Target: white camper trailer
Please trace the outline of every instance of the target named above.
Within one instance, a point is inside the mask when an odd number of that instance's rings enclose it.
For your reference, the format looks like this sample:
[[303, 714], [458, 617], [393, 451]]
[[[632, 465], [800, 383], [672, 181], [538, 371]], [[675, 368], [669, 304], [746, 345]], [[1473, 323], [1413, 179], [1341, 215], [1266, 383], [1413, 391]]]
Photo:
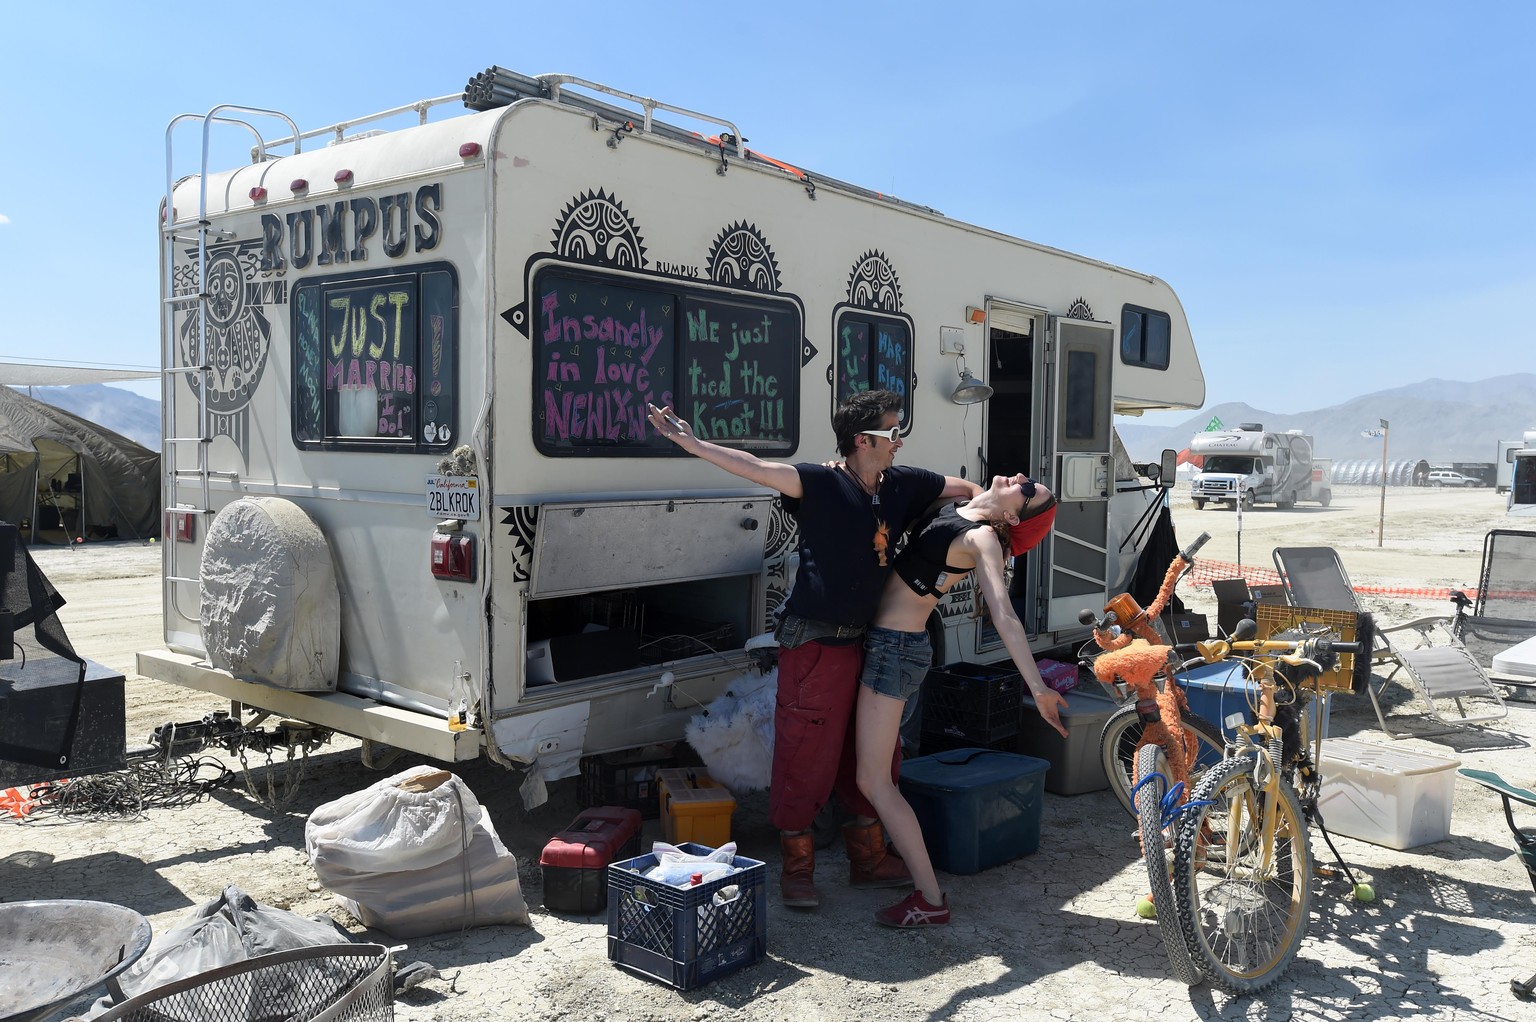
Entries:
[[1515, 440], [1501, 440], [1497, 442], [1497, 455], [1495, 465], [1495, 483], [1496, 493], [1503, 494], [1509, 492], [1512, 482], [1516, 451], [1536, 449], [1536, 430], [1526, 430], [1523, 439]]
[[1247, 509], [1259, 503], [1273, 503], [1282, 508], [1291, 508], [1299, 501], [1316, 501], [1327, 507], [1331, 501], [1331, 460], [1315, 459], [1313, 439], [1299, 431], [1266, 432], [1259, 423], [1244, 423], [1237, 430], [1214, 431], [1197, 434], [1191, 439], [1190, 452], [1203, 457], [1203, 465], [1190, 482], [1194, 506], [1201, 509], [1209, 502], [1222, 502], [1235, 506], [1240, 499]]
[[[749, 152], [726, 120], [710, 138], [652, 119], [664, 105], [558, 75], [533, 79], [494, 69], [498, 106], [422, 123], [382, 132], [366, 119], [305, 134], [263, 111], [225, 107], [180, 122], [208, 134], [255, 133], [251, 165], [169, 181], [164, 226], [165, 648], [139, 654], [140, 672], [364, 739], [450, 761], [480, 757], [536, 767], [548, 780], [576, 773], [580, 756], [680, 738], [685, 722], [750, 665], [744, 643], [767, 629], [793, 578], [794, 523], [769, 493], [684, 454], [648, 429], [645, 403], [673, 404], [700, 436], [776, 459], [820, 462], [836, 457], [829, 418], [839, 398], [880, 386], [905, 394], [903, 462], [984, 481], [992, 471], [1029, 471], [1060, 496], [1054, 535], [1013, 569], [1018, 613], [1042, 650], [1083, 635], [1076, 614], [1124, 588], [1136, 561], [1136, 522], [1163, 494], [1143, 485], [1111, 428], [1112, 415], [1203, 404], [1204, 380], [1179, 298], [1158, 278], [1006, 236]], [[947, 597], [932, 623], [942, 662], [996, 660], [1007, 654], [966, 587]], [[268, 143], [258, 132], [270, 123], [290, 138]], [[303, 641], [266, 637], [287, 622]]]
[[1506, 453], [1507, 463], [1499, 466], [1502, 472], [1507, 466], [1509, 473], [1509, 495], [1507, 499], [1507, 513], [1522, 516], [1536, 516], [1536, 430], [1526, 430], [1521, 446], [1510, 450]]

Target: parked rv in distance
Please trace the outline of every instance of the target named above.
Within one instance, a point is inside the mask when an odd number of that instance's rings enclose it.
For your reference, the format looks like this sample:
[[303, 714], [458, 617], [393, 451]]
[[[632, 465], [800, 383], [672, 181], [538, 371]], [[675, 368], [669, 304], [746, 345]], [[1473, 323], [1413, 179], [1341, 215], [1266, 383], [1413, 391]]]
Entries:
[[1536, 429], [1525, 431], [1523, 439], [1498, 441], [1495, 465], [1496, 480], [1495, 485], [1497, 493], [1504, 494], [1510, 490], [1515, 452], [1524, 449], [1536, 448]]
[[1190, 483], [1194, 506], [1202, 508], [1209, 502], [1223, 502], [1234, 508], [1240, 500], [1246, 510], [1260, 503], [1272, 503], [1285, 510], [1302, 501], [1316, 501], [1326, 508], [1331, 501], [1331, 461], [1313, 458], [1313, 438], [1298, 431], [1266, 432], [1260, 423], [1243, 423], [1235, 430], [1207, 431], [1191, 438], [1190, 453], [1203, 457], [1203, 464]]

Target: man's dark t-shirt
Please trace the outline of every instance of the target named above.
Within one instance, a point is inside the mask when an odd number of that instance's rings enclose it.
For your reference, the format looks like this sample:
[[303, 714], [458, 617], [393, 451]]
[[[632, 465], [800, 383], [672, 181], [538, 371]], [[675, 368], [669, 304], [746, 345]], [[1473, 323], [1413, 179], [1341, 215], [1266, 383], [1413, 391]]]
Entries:
[[784, 507], [798, 519], [800, 565], [786, 609], [793, 614], [837, 625], [864, 626], [874, 615], [896, 552], [896, 542], [910, 524], [941, 496], [945, 483], [944, 477], [924, 469], [902, 466], [885, 470], [876, 500], [847, 471], [801, 462], [796, 466], [804, 496], [799, 499], [784, 497]]

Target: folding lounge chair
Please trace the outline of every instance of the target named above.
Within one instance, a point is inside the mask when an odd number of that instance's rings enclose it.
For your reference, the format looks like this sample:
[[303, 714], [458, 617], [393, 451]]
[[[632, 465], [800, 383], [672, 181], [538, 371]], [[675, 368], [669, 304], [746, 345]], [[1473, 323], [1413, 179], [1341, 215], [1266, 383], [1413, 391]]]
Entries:
[[[1507, 822], [1514, 838], [1518, 854], [1528, 873], [1534, 889], [1536, 886], [1536, 827], [1521, 827], [1516, 824], [1511, 804], [1512, 800], [1536, 808], [1536, 791], [1513, 785], [1494, 772], [1479, 769], [1461, 768], [1457, 771], [1463, 776], [1495, 792], [1501, 797]], [[1531, 1000], [1536, 994], [1536, 974], [1525, 980], [1511, 980], [1511, 987], [1515, 994], [1524, 1000]]]
[[1459, 592], [1452, 595], [1458, 604], [1453, 632], [1498, 685], [1513, 688], [1512, 698], [1536, 699], [1536, 651], [1512, 650], [1536, 636], [1536, 532], [1496, 529], [1486, 535], [1475, 605]]
[[[1506, 718], [1508, 710], [1487, 673], [1465, 646], [1451, 638], [1452, 614], [1431, 616], [1376, 629], [1373, 669], [1385, 670], [1386, 674], [1374, 674], [1367, 690], [1382, 730], [1392, 738], [1415, 737], [1453, 732], [1464, 726]], [[1291, 605], [1360, 613], [1361, 609], [1354, 590], [1336, 551], [1330, 547], [1275, 548], [1273, 557]], [[1439, 722], [1440, 726], [1400, 729], [1390, 726], [1380, 696], [1393, 681], [1399, 681], [1424, 709], [1420, 714]], [[1448, 638], [1443, 644], [1431, 644], [1437, 631]]]

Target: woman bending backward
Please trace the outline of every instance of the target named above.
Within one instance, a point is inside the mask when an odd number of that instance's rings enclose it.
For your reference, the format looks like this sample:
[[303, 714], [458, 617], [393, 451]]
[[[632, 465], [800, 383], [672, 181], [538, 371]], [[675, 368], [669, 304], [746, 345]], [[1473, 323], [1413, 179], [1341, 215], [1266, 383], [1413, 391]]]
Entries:
[[858, 787], [873, 805], [911, 874], [915, 891], [904, 900], [876, 913], [876, 921], [887, 926], [912, 927], [949, 923], [948, 897], [939, 888], [916, 816], [892, 778], [891, 764], [907, 702], [915, 698], [932, 659], [926, 624], [935, 605], [967, 572], [976, 571], [976, 584], [991, 609], [994, 624], [1033, 697], [1040, 716], [1065, 737], [1059, 713], [1067, 701], [1042, 681], [1024, 628], [1014, 612], [1005, 584], [1005, 557], [1032, 550], [1048, 532], [1055, 515], [1055, 497], [1049, 490], [1022, 475], [994, 477], [990, 487], [968, 502], [942, 504], [913, 525], [907, 545], [897, 559], [866, 638], [866, 657], [855, 713]]

